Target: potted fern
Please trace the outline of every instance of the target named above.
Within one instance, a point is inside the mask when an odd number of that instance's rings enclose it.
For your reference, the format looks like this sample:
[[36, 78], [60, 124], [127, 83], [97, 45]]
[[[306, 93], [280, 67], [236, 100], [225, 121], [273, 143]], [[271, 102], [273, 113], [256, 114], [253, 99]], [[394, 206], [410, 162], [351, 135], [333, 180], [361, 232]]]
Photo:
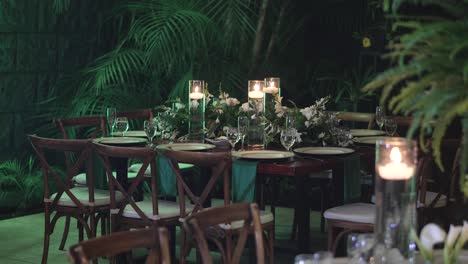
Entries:
[[[394, 66], [381, 73], [372, 81], [363, 88], [364, 91], [373, 91], [381, 88], [381, 104], [388, 103], [388, 107], [395, 113], [401, 113], [413, 116], [413, 123], [409, 131], [410, 136], [419, 128], [419, 137], [421, 141], [425, 141], [428, 134], [430, 135], [434, 158], [438, 165], [442, 168], [440, 146], [448, 126], [458, 118], [460, 118], [464, 128], [464, 150], [461, 159], [461, 186], [466, 198], [468, 195], [467, 153], [468, 145], [468, 1], [446, 0], [442, 1], [420, 0], [401, 0], [393, 2], [392, 6], [393, 12], [397, 13], [400, 5], [404, 2], [408, 2], [431, 6], [440, 10], [443, 16], [421, 16], [411, 17], [405, 16], [405, 20], [397, 18], [393, 25], [393, 29], [402, 32], [389, 43], [390, 52], [384, 56], [394, 61]], [[390, 1], [385, 0], [385, 6], [389, 8]], [[421, 142], [421, 146], [425, 146], [424, 142]]]

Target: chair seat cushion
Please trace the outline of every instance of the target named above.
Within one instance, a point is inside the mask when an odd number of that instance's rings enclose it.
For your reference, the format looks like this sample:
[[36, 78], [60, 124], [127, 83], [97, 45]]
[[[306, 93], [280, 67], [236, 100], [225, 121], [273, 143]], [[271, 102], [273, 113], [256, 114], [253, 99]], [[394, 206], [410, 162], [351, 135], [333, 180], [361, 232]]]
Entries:
[[[95, 189], [94, 192], [94, 206], [110, 205], [110, 197], [109, 190], [105, 190]], [[87, 187], [75, 187], [69, 190], [73, 193], [72, 194], [85, 206], [90, 206], [91, 204], [89, 201], [89, 192]], [[58, 202], [58, 205], [72, 207], [76, 207], [76, 205], [64, 191]], [[124, 199], [124, 195], [120, 192], [116, 192], [116, 201], [120, 201]], [[51, 197], [52, 201], [58, 193], [54, 193]]]
[[[86, 174], [87, 173], [80, 173], [73, 177], [73, 179], [74, 183], [78, 185], [85, 186], [87, 185]], [[136, 178], [137, 174], [138, 173], [129, 171], [127, 174], [127, 178], [130, 179]], [[106, 183], [107, 181], [107, 176], [105, 176], [106, 178]], [[115, 173], [114, 171], [114, 175], [115, 177]]]
[[[260, 211], [260, 220], [261, 224], [263, 224], [270, 223], [274, 221], [274, 217], [272, 213], [267, 211]], [[237, 229], [242, 228], [244, 224], [244, 220], [241, 220], [237, 221], [231, 222], [231, 224], [221, 224], [220, 227], [224, 229]]]
[[[152, 202], [151, 200], [144, 200], [136, 203], [140, 210], [144, 212], [146, 216], [150, 219], [156, 220], [161, 219], [175, 218], [180, 216], [180, 212], [179, 203], [172, 201], [158, 200], [158, 207], [159, 215], [153, 215]], [[125, 206], [122, 216], [130, 218], [141, 218], [132, 206], [129, 204]], [[193, 208], [193, 204], [186, 204], [186, 213], [191, 212]]]
[[[135, 173], [135, 175], [137, 174], [140, 169], [142, 165], [141, 163], [136, 163], [132, 165], [128, 168], [129, 173], [130, 172]], [[194, 165], [193, 164], [179, 163], [178, 165], [180, 170], [189, 169], [194, 167]], [[151, 169], [149, 165], [145, 171], [145, 175], [150, 175], [151, 173]]]
[[326, 219], [348, 221], [352, 222], [373, 224], [375, 221], [375, 205], [368, 203], [351, 203], [353, 204], [348, 204], [331, 208], [324, 212], [324, 216]]

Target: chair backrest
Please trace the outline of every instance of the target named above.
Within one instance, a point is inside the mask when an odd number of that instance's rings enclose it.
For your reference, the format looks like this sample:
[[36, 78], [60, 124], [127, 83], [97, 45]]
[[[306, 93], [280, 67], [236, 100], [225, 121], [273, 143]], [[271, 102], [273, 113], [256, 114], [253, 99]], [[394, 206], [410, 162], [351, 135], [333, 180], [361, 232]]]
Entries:
[[[167, 149], [160, 149], [158, 153], [169, 158], [171, 167], [177, 179], [177, 184], [181, 218], [203, 209], [203, 205], [206, 201], [212, 191], [218, 179], [222, 176], [223, 180], [224, 205], [230, 204], [230, 171], [232, 163], [231, 154], [229, 151], [225, 152], [204, 152], [178, 151]], [[205, 187], [200, 196], [196, 196], [184, 179], [177, 163], [185, 163], [194, 165], [202, 168], [211, 169], [211, 175], [208, 182]], [[188, 196], [189, 199], [194, 205], [193, 209], [187, 213], [185, 203], [185, 196]]]
[[149, 253], [145, 263], [152, 264], [154, 263], [159, 264], [170, 264], [169, 241], [167, 228], [161, 227], [160, 228], [142, 229], [131, 231], [119, 232], [81, 242], [69, 248], [67, 252], [68, 258], [71, 263], [84, 264], [90, 263], [95, 259], [99, 257], [112, 257], [120, 253], [124, 253], [133, 249], [142, 248], [147, 248]]
[[129, 119], [142, 119], [146, 120], [153, 119], [154, 116], [151, 108], [147, 108], [145, 109], [140, 109], [125, 111], [121, 111], [117, 112], [117, 117], [126, 117]]
[[100, 135], [106, 137], [106, 122], [104, 116], [84, 116], [82, 117], [70, 117], [55, 119], [53, 122], [59, 129], [64, 139], [69, 139], [70, 137], [69, 133], [66, 128], [69, 127], [87, 127], [92, 129], [91, 131], [92, 133], [86, 138], [95, 138]]
[[[126, 205], [129, 204], [133, 207], [141, 219], [149, 223], [153, 223], [140, 208], [136, 204], [132, 198], [132, 196], [137, 190], [138, 185], [143, 181], [146, 169], [150, 166], [151, 170], [152, 208], [154, 217], [159, 214], [158, 207], [158, 190], [157, 181], [155, 173], [156, 169], [155, 164], [156, 151], [154, 149], [143, 147], [120, 147], [94, 143], [94, 149], [99, 155], [104, 165], [109, 184], [111, 207], [111, 213], [113, 209], [118, 209], [118, 215], [121, 216]], [[122, 161], [126, 161], [129, 159], [133, 159], [142, 161], [142, 165], [138, 172], [136, 177], [132, 181], [130, 187], [127, 189], [119, 183], [113, 174], [111, 159], [114, 159], [118, 157]], [[116, 199], [116, 191], [122, 192], [125, 202], [117, 204]]]
[[[92, 151], [92, 144], [91, 140], [74, 140], [52, 139], [39, 137], [31, 134], [29, 137], [33, 148], [41, 164], [44, 180], [44, 201], [47, 203], [51, 203], [52, 207], [56, 206], [61, 196], [66, 193], [76, 206], [84, 211], [85, 207], [70, 190], [74, 185], [72, 179], [79, 171], [85, 167], [87, 177], [89, 195], [88, 199], [90, 204], [94, 203], [94, 183], [92, 159], [89, 158]], [[46, 151], [51, 151], [57, 153], [72, 153], [76, 155], [76, 161], [67, 168], [66, 175], [64, 178], [60, 176], [56, 169], [52, 167], [48, 159], [46, 158], [52, 155], [46, 155]], [[52, 201], [49, 186], [49, 176], [51, 176], [57, 187], [57, 194]]]
[[373, 127], [374, 122], [375, 118], [375, 114], [371, 113], [351, 112], [337, 112], [337, 118], [340, 120], [345, 121], [349, 121], [363, 123], [367, 123], [367, 128], [370, 129]]
[[209, 235], [217, 233], [216, 230], [227, 223], [231, 223], [235, 221], [243, 221], [243, 224], [238, 234], [237, 244], [232, 252], [232, 256], [227, 256], [225, 248], [218, 248], [222, 255], [224, 262], [234, 264], [240, 263], [240, 258], [242, 254], [248, 234], [253, 231], [256, 247], [256, 263], [264, 263], [265, 260], [262, 229], [259, 212], [257, 204], [251, 203], [240, 203], [222, 207], [215, 207], [204, 210], [189, 216], [184, 222], [184, 228], [195, 237], [199, 251], [200, 251], [203, 263], [208, 264], [213, 263], [212, 259], [210, 255], [207, 240], [213, 241], [216, 246], [220, 247], [226, 243], [218, 240], [224, 237]]

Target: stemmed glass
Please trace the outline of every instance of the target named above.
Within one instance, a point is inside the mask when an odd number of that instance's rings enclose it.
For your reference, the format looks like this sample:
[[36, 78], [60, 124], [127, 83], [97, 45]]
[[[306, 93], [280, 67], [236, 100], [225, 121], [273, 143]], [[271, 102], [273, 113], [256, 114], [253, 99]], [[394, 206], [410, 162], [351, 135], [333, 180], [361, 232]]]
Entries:
[[237, 128], [233, 127], [227, 127], [225, 133], [226, 131], [226, 136], [228, 139], [233, 149], [234, 149], [235, 145], [241, 140], [241, 136]]
[[158, 127], [161, 132], [161, 139], [166, 139], [166, 133], [168, 129], [169, 125], [169, 121], [170, 115], [166, 112], [159, 112], [158, 114], [158, 118], [157, 118], [159, 123]]
[[294, 116], [290, 115], [286, 115], [285, 120], [285, 128], [295, 128], [295, 120]]
[[129, 129], [129, 125], [127, 117], [117, 117], [115, 120], [115, 125], [114, 125], [116, 130], [121, 133], [121, 136], [124, 136], [124, 133]]
[[238, 119], [238, 130], [240, 137], [242, 146], [241, 147], [241, 151], [245, 150], [244, 149], [244, 144], [245, 138], [247, 134], [249, 123], [249, 118], [246, 116], [239, 116]]
[[384, 121], [385, 130], [387, 134], [388, 135], [393, 137], [396, 132], [397, 128], [397, 124], [395, 120], [390, 118], [386, 118]]
[[107, 108], [106, 111], [106, 116], [107, 122], [109, 126], [110, 130], [110, 134], [112, 137], [112, 135], [114, 128], [116, 116], [117, 112], [116, 113], [116, 108]]
[[294, 144], [296, 140], [296, 136], [297, 132], [295, 128], [286, 128], [281, 131], [280, 139], [281, 143], [286, 150], [289, 151], [290, 151], [290, 149]]
[[384, 111], [382, 107], [378, 106], [377, 108], [376, 106], [375, 118], [376, 122], [380, 129], [381, 130], [382, 130], [384, 123], [385, 115]]
[[296, 264], [332, 264], [333, 262], [333, 255], [331, 252], [325, 251], [319, 251], [313, 254], [301, 254], [296, 256], [294, 262]]
[[370, 261], [375, 242], [373, 234], [369, 233], [370, 234], [355, 234], [348, 238], [348, 243], [347, 247], [348, 253], [348, 257], [350, 257], [350, 261], [347, 263], [354, 264], [366, 264]]
[[153, 138], [155, 137], [157, 130], [157, 124], [155, 121], [151, 120], [148, 120], [144, 121], [144, 130], [147, 136], [149, 143], [148, 142], [148, 147], [150, 147], [154, 146], [153, 142]]

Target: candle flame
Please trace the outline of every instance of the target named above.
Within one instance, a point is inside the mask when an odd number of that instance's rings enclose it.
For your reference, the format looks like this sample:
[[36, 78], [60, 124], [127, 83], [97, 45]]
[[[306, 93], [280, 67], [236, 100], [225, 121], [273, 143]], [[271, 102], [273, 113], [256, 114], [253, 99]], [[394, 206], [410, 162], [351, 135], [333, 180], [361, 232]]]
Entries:
[[270, 86], [271, 87], [275, 87], [275, 82], [274, 81], [270, 81], [269, 87]]
[[257, 91], [261, 90], [260, 89], [260, 88], [259, 84], [255, 84], [254, 86], [254, 90]]
[[195, 86], [194, 91], [196, 93], [200, 92], [199, 91], [199, 86]]
[[399, 163], [401, 163], [402, 159], [402, 156], [400, 151], [398, 147], [393, 147], [391, 150], [390, 154], [390, 158], [392, 162]]

